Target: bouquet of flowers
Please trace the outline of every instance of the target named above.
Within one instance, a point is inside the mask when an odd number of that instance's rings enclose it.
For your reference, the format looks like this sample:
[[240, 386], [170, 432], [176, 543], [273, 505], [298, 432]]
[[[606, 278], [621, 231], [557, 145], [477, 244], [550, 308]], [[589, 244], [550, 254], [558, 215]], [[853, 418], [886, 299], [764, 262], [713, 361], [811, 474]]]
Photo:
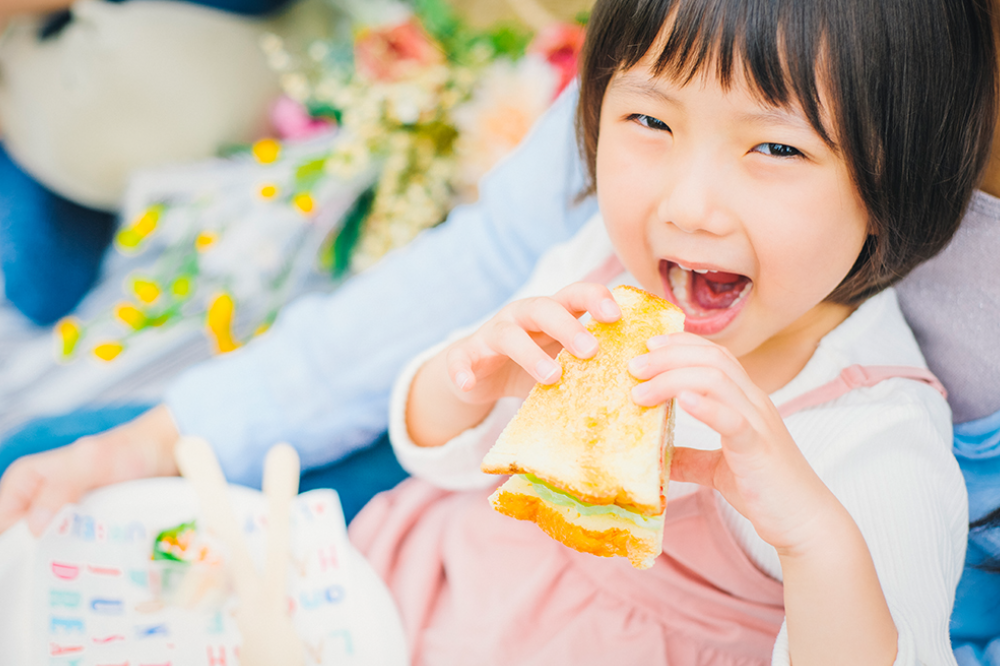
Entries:
[[534, 37], [527, 30], [505, 25], [488, 31], [476, 31], [459, 19], [442, 0], [416, 0], [411, 11], [407, 5], [382, 5], [381, 23], [358, 27], [349, 56], [334, 46], [312, 45], [306, 57], [290, 54], [280, 40], [270, 40], [266, 46], [273, 65], [287, 71], [283, 79], [286, 94], [314, 115], [332, 117], [339, 123], [342, 139], [326, 158], [325, 172], [333, 177], [352, 178], [375, 162], [379, 177], [351, 219], [360, 229], [343, 228], [336, 232], [341, 244], [328, 247], [327, 263], [337, 272], [368, 267], [390, 250], [408, 242], [422, 230], [441, 222], [455, 204], [475, 199], [478, 179], [525, 136], [529, 128], [576, 74], [576, 60], [583, 41], [583, 25], [551, 23]]
[[183, 321], [201, 320], [219, 352], [230, 351], [266, 328], [302, 284], [303, 268], [318, 269], [331, 281], [370, 266], [390, 250], [408, 243], [421, 231], [442, 222], [454, 205], [475, 199], [477, 180], [516, 145], [576, 73], [576, 59], [583, 42], [583, 23], [551, 23], [535, 31], [508, 25], [478, 31], [459, 18], [443, 0], [356, 3], [340, 0], [353, 25], [349, 36], [302, 43], [270, 33], [261, 41], [272, 67], [281, 72], [284, 94], [271, 113], [276, 136], [239, 150], [197, 177], [166, 178], [136, 195], [132, 218], [119, 232], [115, 244], [120, 253], [149, 256], [149, 262], [126, 282], [126, 299], [89, 323], [70, 318], [56, 325], [57, 355], [68, 360], [84, 351], [106, 362], [119, 356], [137, 335]]

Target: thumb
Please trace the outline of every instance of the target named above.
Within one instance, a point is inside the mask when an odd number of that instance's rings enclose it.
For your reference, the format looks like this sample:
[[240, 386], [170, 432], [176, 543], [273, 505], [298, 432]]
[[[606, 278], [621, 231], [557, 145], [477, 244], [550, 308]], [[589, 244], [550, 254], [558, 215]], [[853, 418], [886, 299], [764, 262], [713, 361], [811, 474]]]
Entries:
[[58, 512], [64, 505], [75, 502], [82, 496], [83, 490], [74, 484], [57, 485], [50, 482], [41, 486], [35, 498], [27, 515], [27, 524], [29, 529], [36, 537], [40, 536]]
[[0, 482], [0, 533], [5, 531], [26, 515], [43, 482], [43, 477], [31, 467], [16, 463], [7, 470]]
[[674, 481], [694, 483], [711, 488], [715, 487], [715, 475], [719, 464], [723, 462], [721, 449], [708, 451], [682, 447], [674, 447], [670, 465], [670, 479]]

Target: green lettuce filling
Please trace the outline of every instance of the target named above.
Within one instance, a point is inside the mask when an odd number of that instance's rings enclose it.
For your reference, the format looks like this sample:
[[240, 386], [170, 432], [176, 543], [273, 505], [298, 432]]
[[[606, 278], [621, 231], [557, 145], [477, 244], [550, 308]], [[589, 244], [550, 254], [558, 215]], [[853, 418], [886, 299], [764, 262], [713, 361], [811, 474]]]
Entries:
[[529, 482], [540, 497], [547, 502], [556, 505], [574, 509], [582, 515], [595, 516], [612, 514], [618, 517], [632, 522], [641, 527], [657, 530], [662, 522], [662, 516], [648, 517], [628, 510], [616, 505], [595, 505], [583, 502], [576, 498], [551, 486], [532, 474], [519, 475]]

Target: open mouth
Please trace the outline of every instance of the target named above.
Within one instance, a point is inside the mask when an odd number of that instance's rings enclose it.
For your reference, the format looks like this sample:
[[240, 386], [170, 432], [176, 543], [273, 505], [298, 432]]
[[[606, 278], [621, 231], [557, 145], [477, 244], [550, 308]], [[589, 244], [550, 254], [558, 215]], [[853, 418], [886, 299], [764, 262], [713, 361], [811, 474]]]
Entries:
[[710, 335], [721, 331], [732, 322], [745, 305], [753, 284], [750, 278], [734, 273], [701, 269], [691, 269], [672, 261], [661, 260], [659, 268], [667, 298], [686, 313], [685, 330], [700, 335]]

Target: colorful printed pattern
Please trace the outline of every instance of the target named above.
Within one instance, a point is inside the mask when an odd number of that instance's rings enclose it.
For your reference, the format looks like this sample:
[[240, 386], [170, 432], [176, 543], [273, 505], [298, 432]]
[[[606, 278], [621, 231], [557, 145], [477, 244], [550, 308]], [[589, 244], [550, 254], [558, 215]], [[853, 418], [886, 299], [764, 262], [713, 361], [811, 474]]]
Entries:
[[[40, 663], [63, 666], [107, 666], [127, 663], [134, 666], [234, 666], [239, 663], [239, 635], [234, 616], [237, 600], [227, 592], [217, 603], [202, 603], [190, 608], [169, 604], [163, 592], [179, 583], [171, 577], [185, 576], [192, 567], [150, 558], [152, 541], [181, 542], [193, 536], [193, 520], [165, 530], [162, 518], [173, 518], [165, 500], [162, 511], [143, 512], [162, 517], [116, 523], [115, 516], [89, 514], [72, 508], [65, 510], [40, 544], [35, 600], [35, 651]], [[291, 562], [288, 580], [290, 614], [305, 644], [308, 664], [361, 664], [354, 643], [353, 580], [346, 556], [348, 547], [341, 509], [335, 493], [323, 490], [300, 495], [293, 508]], [[260, 497], [251, 510], [237, 511], [253, 554], [260, 557], [264, 550], [266, 502]]]
[[330, 150], [331, 138], [285, 146], [273, 140], [259, 141], [250, 151], [222, 160], [157, 174], [151, 171], [132, 188], [142, 205], [115, 238], [115, 250], [135, 259], [136, 265], [123, 284], [124, 299], [89, 322], [69, 316], [54, 327], [56, 357], [65, 362], [84, 356], [106, 363], [117, 359], [139, 338], [187, 322], [200, 321], [216, 353], [231, 352], [268, 328], [280, 309], [310, 276], [318, 276], [318, 253], [324, 239], [338, 224], [349, 203], [370, 183], [371, 175], [362, 174], [354, 181], [325, 176], [318, 156]]

